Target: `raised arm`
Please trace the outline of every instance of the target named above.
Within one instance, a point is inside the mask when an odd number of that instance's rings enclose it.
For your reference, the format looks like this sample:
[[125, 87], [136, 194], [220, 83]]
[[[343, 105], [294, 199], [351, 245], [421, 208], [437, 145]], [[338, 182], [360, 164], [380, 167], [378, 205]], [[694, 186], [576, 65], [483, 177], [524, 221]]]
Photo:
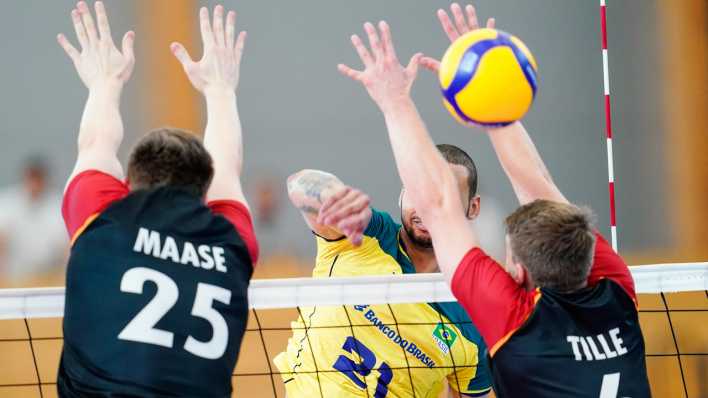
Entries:
[[[522, 205], [537, 199], [544, 199], [567, 203], [566, 199], [554, 183], [533, 142], [521, 122], [517, 122], [505, 127], [492, 129], [487, 131], [498, 158], [513, 187], [519, 201]], [[442, 9], [438, 10], [437, 15], [443, 29], [450, 41], [454, 41], [462, 35], [479, 27], [475, 8], [471, 5], [466, 6], [464, 12], [457, 3], [453, 3], [450, 8], [453, 19]], [[423, 57], [420, 64], [432, 72], [437, 73], [440, 62], [432, 57]], [[486, 28], [494, 28], [496, 24], [495, 18], [488, 18]]]
[[545, 199], [565, 203], [569, 203], [553, 181], [542, 159], [529, 135], [521, 122], [516, 122], [508, 126], [488, 130], [487, 132], [499, 160], [511, 183], [521, 205], [540, 199]]
[[112, 39], [109, 23], [103, 3], [99, 1], [95, 3], [96, 19], [95, 23], [87, 4], [81, 0], [70, 14], [81, 50], [77, 50], [68, 40], [64, 34], [58, 34], [57, 40], [72, 61], [82, 81], [89, 91], [88, 99], [85, 106], [79, 130], [77, 160], [69, 181], [75, 176], [86, 170], [97, 170], [111, 175], [119, 179], [123, 179], [123, 169], [116, 155], [123, 138], [123, 125], [119, 108], [123, 86], [131, 76], [134, 64], [134, 54], [133, 50], [134, 34], [131, 30], [123, 36], [121, 52], [117, 49]]
[[400, 177], [407, 192], [426, 226], [430, 231], [439, 265], [448, 280], [452, 279], [456, 266], [468, 250], [478, 245], [476, 236], [467, 224], [456, 181], [452, 171], [435, 146], [410, 96], [410, 90], [416, 76], [421, 54], [414, 55], [406, 67], [402, 66], [397, 59], [389, 28], [384, 21], [379, 26], [381, 37], [374, 26], [367, 22], [364, 27], [369, 37], [371, 53], [357, 35], [352, 36], [352, 41], [365, 67], [362, 72], [340, 64], [338, 69], [347, 76], [362, 83], [383, 113]]
[[212, 157], [214, 168], [214, 176], [207, 194], [207, 201], [222, 199], [237, 200], [247, 206], [240, 179], [243, 161], [242, 130], [237, 105], [236, 89], [239, 81], [241, 59], [247, 33], [241, 31], [236, 37], [235, 30], [236, 12], [229, 11], [224, 25], [224, 7], [218, 4], [213, 11], [213, 23], [210, 22], [208, 9], [203, 6], [200, 10], [200, 24], [203, 47], [203, 55], [200, 61], [194, 62], [181, 43], [172, 43], [171, 50], [182, 65], [191, 83], [205, 97], [207, 108], [207, 123], [204, 135], [204, 145]]
[[346, 237], [355, 245], [359, 245], [362, 241], [364, 231], [370, 222], [372, 215], [369, 196], [360, 191], [345, 185], [333, 174], [317, 170], [306, 169], [289, 176], [287, 184], [289, 197], [294, 206], [300, 211], [311, 230], [321, 237], [331, 240]]

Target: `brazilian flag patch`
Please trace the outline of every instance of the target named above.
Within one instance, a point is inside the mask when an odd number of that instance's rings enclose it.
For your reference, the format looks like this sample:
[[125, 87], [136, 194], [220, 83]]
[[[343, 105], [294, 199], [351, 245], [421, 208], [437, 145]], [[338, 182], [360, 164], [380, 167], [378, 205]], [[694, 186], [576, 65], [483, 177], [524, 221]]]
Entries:
[[440, 350], [447, 354], [457, 339], [457, 335], [455, 331], [450, 327], [442, 323], [438, 323], [432, 334], [432, 336]]

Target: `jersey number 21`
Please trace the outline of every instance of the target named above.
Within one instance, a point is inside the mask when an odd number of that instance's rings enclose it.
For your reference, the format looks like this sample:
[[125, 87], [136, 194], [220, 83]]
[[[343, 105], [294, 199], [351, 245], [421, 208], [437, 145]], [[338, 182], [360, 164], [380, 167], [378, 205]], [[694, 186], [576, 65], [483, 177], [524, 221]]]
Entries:
[[[375, 367], [377, 360], [375, 354], [368, 348], [352, 336], [348, 336], [342, 347], [348, 353], [355, 353], [361, 358], [361, 362], [357, 363], [351, 359], [344, 355], [340, 355], [337, 360], [333, 365], [333, 368], [341, 372], [354, 382], [357, 386], [363, 389], [367, 389], [366, 382], [357, 376], [367, 377]], [[391, 381], [393, 377], [392, 371], [388, 364], [382, 362], [378, 369], [379, 374], [374, 398], [384, 398], [388, 391], [388, 385]]]

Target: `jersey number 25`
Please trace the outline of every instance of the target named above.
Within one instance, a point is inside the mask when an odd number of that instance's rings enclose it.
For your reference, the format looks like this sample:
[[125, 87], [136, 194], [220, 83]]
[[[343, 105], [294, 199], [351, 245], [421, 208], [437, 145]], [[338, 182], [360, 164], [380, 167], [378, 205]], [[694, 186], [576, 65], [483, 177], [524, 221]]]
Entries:
[[[121, 280], [120, 290], [125, 293], [142, 294], [145, 282], [152, 281], [157, 287], [156, 293], [152, 300], [131, 320], [118, 335], [118, 339], [150, 344], [173, 348], [174, 333], [154, 327], [166, 313], [176, 304], [179, 294], [178, 286], [172, 279], [163, 273], [149, 268], [137, 267], [126, 271]], [[217, 359], [223, 356], [228, 344], [228, 326], [222, 315], [211, 306], [216, 301], [229, 305], [231, 298], [231, 292], [223, 288], [205, 283], [198, 283], [191, 315], [207, 320], [211, 325], [213, 332], [212, 338], [208, 341], [200, 341], [188, 335], [184, 345], [184, 349], [194, 355], [208, 359]]]

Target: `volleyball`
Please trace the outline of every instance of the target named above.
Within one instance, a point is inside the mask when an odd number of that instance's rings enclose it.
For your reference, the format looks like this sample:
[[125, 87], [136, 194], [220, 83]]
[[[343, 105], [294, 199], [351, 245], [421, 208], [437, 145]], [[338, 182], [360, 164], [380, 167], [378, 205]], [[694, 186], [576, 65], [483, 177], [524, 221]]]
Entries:
[[472, 31], [460, 37], [451, 44], [442, 58], [439, 71], [439, 80], [443, 95], [443, 102], [448, 111], [461, 123], [493, 127], [505, 126], [522, 118], [530, 108], [537, 90], [537, 63], [527, 47], [519, 38], [499, 30], [486, 28]]

